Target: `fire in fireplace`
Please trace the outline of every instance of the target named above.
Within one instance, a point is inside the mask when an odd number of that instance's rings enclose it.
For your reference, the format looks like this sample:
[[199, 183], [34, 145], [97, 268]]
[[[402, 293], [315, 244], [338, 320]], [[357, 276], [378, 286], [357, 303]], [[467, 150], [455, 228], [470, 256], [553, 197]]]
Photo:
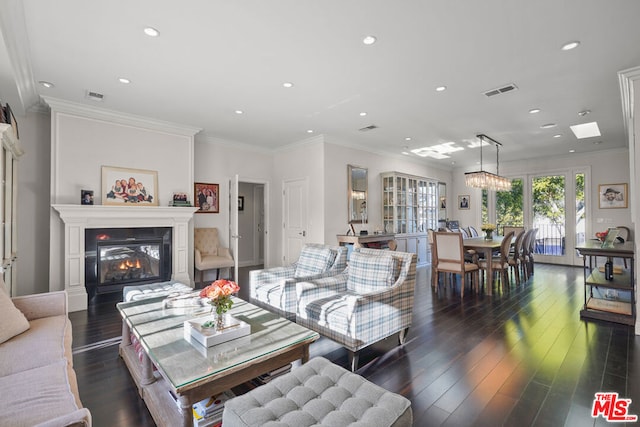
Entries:
[[124, 286], [138, 285], [169, 280], [171, 276], [171, 228], [167, 227], [158, 228], [94, 229], [85, 229], [85, 282], [90, 301], [97, 294], [121, 291]]

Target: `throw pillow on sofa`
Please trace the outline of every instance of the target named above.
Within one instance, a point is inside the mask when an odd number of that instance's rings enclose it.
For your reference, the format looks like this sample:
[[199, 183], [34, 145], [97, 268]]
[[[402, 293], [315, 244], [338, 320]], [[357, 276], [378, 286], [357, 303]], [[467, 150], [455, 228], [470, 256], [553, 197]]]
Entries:
[[387, 254], [375, 255], [364, 254], [357, 252], [353, 252], [350, 257], [348, 270], [347, 289], [357, 293], [364, 293], [382, 290], [393, 285], [396, 279], [395, 274], [397, 263], [396, 259], [392, 256]]
[[[30, 325], [23, 313], [16, 308], [8, 294], [3, 290], [0, 290], [0, 344], [29, 329]], [[4, 288], [4, 283], [0, 283], [0, 287]]]
[[302, 250], [296, 265], [296, 269], [294, 274], [296, 278], [311, 276], [322, 273], [332, 266], [336, 255], [331, 249], [311, 246], [305, 246]]

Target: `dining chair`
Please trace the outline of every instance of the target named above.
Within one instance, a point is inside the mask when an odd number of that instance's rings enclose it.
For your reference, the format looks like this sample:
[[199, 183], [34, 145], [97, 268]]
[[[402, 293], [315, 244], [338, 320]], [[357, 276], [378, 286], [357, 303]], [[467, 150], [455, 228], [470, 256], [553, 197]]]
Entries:
[[[459, 274], [461, 278], [461, 298], [463, 298], [467, 274], [472, 274], [472, 281], [475, 283], [476, 293], [479, 286], [479, 268], [477, 263], [465, 262], [465, 250], [463, 244], [462, 233], [442, 232], [434, 232], [434, 244], [436, 256], [435, 269], [435, 273], [436, 279], [440, 272], [446, 273]], [[436, 293], [438, 289], [436, 280]]]
[[[487, 271], [490, 263], [494, 275], [500, 273], [501, 277], [501, 281], [503, 289], [505, 288], [508, 282], [508, 271], [510, 266], [509, 261], [509, 253], [512, 240], [515, 232], [511, 231], [505, 235], [501, 244], [499, 253], [495, 254], [491, 259], [479, 260], [478, 265], [481, 270]], [[487, 282], [488, 286], [492, 286], [494, 277], [487, 277]]]
[[432, 229], [428, 229], [428, 241], [430, 249], [431, 255], [431, 281], [432, 287], [437, 288], [437, 282], [438, 275], [435, 267], [437, 263], [437, 254], [435, 250], [434, 235], [435, 231]]
[[476, 229], [472, 226], [468, 226], [468, 230], [471, 237], [479, 237], [479, 234]]
[[459, 230], [462, 235], [463, 239], [471, 238], [470, 237], [470, 235], [468, 231], [463, 227], [462, 226]]
[[509, 253], [508, 261], [510, 268], [512, 276], [515, 276], [515, 280], [516, 284], [520, 284], [521, 275], [520, 274], [522, 249], [526, 232], [524, 229], [519, 232], [515, 238], [515, 241]]
[[515, 235], [526, 229], [522, 226], [515, 226], [507, 225], [503, 226], [503, 227], [503, 235], [508, 235], [506, 234], [512, 231], [513, 231]]
[[535, 244], [535, 239], [538, 229], [536, 228], [532, 228], [527, 230], [524, 238], [521, 256], [520, 256], [522, 276], [523, 278], [527, 279], [533, 275], [534, 264]]

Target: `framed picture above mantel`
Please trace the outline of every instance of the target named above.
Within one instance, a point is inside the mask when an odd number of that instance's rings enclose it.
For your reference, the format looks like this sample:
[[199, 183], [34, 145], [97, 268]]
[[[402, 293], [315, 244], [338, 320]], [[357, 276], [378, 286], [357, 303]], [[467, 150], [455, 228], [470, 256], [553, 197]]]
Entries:
[[158, 176], [157, 171], [116, 167], [106, 166], [102, 166], [102, 186], [101, 193], [103, 205], [134, 206], [158, 206]]

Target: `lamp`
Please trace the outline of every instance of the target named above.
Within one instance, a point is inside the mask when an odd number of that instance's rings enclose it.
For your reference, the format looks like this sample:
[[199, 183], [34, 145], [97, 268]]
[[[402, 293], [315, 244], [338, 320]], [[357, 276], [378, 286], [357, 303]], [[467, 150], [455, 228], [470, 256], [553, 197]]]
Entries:
[[[499, 175], [499, 148], [502, 144], [491, 138], [483, 134], [476, 135], [480, 140], [480, 171], [470, 172], [465, 173], [465, 182], [468, 187], [499, 191], [511, 191], [511, 180], [505, 177]], [[482, 161], [482, 145], [486, 139], [496, 145], [496, 175], [483, 170]]]

